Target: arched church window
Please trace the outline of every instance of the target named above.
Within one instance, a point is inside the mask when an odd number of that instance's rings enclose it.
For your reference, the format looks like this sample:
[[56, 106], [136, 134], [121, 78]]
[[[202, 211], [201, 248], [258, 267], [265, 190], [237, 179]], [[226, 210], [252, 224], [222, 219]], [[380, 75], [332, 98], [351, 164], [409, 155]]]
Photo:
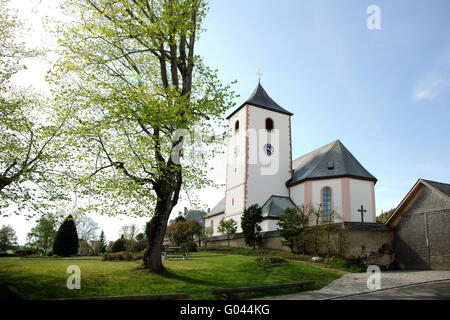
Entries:
[[238, 119], [235, 123], [235, 132], [236, 134], [239, 130], [239, 121]]
[[265, 123], [266, 130], [271, 131], [274, 127], [273, 120], [270, 118], [266, 118]]
[[324, 216], [324, 221], [331, 221], [332, 211], [332, 192], [331, 188], [327, 187], [324, 187], [322, 191], [322, 201]]

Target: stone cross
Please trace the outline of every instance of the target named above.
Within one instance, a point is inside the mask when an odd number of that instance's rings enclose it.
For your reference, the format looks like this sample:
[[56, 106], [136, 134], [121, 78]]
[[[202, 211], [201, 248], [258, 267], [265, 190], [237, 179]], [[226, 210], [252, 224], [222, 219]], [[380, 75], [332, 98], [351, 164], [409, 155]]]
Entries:
[[361, 222], [364, 222], [364, 212], [368, 211], [364, 209], [362, 204], [361, 207], [361, 208], [357, 210], [357, 211], [361, 213]]

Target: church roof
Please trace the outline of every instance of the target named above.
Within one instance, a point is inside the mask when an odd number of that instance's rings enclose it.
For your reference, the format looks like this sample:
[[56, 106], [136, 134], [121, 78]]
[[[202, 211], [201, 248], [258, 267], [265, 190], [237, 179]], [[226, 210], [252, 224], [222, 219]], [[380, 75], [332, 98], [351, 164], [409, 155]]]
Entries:
[[250, 97], [242, 105], [229, 115], [226, 119], [230, 118], [244, 106], [248, 104], [265, 109], [289, 115], [293, 115], [292, 113], [286, 110], [276, 103], [266, 92], [262, 86], [259, 81], [258, 85]]
[[205, 222], [204, 219], [207, 213], [205, 211], [199, 210], [189, 210], [185, 215], [184, 217], [186, 221], [190, 220], [194, 220], [198, 222], [203, 227], [205, 226]]
[[294, 170], [292, 178], [285, 183], [289, 187], [307, 180], [343, 177], [352, 177], [374, 181], [376, 183], [377, 179], [366, 170], [340, 141], [336, 140], [324, 146], [313, 151], [294, 160], [292, 165]]
[[223, 213], [225, 208], [225, 198], [223, 198], [223, 199], [219, 201], [215, 207], [211, 210], [209, 214], [207, 214], [207, 218], [208, 217]]
[[295, 205], [292, 200], [288, 197], [276, 196], [272, 195], [265, 203], [262, 207], [262, 216], [265, 217], [274, 217], [278, 218], [282, 215], [283, 215], [286, 208], [291, 208], [295, 207]]

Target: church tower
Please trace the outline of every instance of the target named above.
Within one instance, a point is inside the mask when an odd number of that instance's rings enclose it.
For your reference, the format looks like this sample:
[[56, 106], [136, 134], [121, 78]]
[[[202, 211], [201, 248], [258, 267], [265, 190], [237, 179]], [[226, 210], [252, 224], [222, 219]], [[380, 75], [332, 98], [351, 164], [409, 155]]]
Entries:
[[288, 197], [290, 193], [285, 183], [292, 177], [291, 134], [291, 118], [293, 114], [284, 109], [271, 99], [259, 82], [257, 87], [247, 101], [227, 117], [230, 135], [227, 148], [227, 164], [225, 198], [224, 209], [225, 219], [232, 218], [236, 221], [239, 227], [237, 232], [241, 232], [240, 225], [241, 216], [246, 208], [254, 204], [262, 206], [272, 196]]

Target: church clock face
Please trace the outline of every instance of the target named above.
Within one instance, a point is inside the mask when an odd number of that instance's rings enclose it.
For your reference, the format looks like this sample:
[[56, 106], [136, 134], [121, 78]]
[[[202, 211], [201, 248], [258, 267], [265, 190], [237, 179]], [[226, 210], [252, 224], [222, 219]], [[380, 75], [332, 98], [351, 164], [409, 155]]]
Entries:
[[264, 147], [264, 152], [269, 156], [273, 155], [274, 151], [274, 147], [270, 144], [268, 143], [269, 144], [265, 144]]

